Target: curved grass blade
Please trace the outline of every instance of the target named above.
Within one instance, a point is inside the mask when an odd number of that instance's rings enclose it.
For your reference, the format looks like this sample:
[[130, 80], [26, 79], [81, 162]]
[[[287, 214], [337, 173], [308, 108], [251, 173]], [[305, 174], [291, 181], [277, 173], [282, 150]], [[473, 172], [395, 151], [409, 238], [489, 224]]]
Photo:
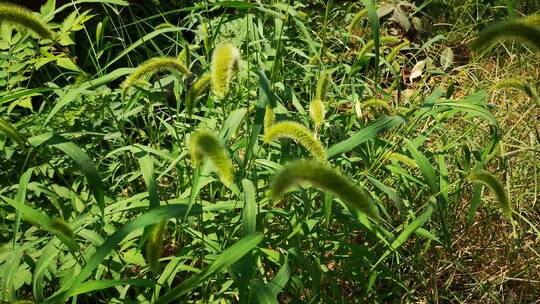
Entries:
[[47, 134], [36, 136], [28, 139], [31, 145], [35, 146], [46, 145], [59, 149], [75, 161], [80, 167], [87, 180], [89, 187], [95, 198], [101, 211], [102, 216], [103, 218], [105, 204], [104, 203], [104, 189], [102, 180], [100, 177], [98, 172], [95, 167], [93, 162], [87, 154], [74, 143], [59, 135]]
[[150, 209], [160, 206], [160, 202], [158, 194], [158, 189], [156, 181], [154, 174], [154, 164], [151, 156], [145, 151], [141, 149], [141, 150], [135, 153], [139, 163], [147, 190], [149, 194]]
[[72, 87], [66, 88], [65, 94], [63, 94], [55, 104], [53, 108], [48, 115], [44, 123], [45, 126], [55, 114], [70, 103], [78, 99], [86, 90], [90, 89], [94, 89], [106, 84], [132, 72], [135, 69], [131, 68], [119, 68], [101, 77], [94, 79], [92, 79], [79, 85], [75, 88]]
[[437, 194], [439, 191], [438, 180], [437, 175], [435, 169], [428, 159], [424, 154], [420, 153], [414, 144], [408, 139], [404, 139], [405, 144], [407, 148], [413, 157], [421, 172], [433, 195]]
[[284, 263], [272, 280], [268, 283], [268, 287], [270, 290], [274, 298], [276, 298], [286, 285], [290, 278], [291, 274], [291, 269], [289, 265], [289, 264], [287, 257]]
[[259, 234], [253, 234], [246, 236], [222, 252], [211, 264], [204, 268], [201, 272], [190, 277], [177, 286], [173, 288], [160, 298], [153, 303], [155, 304], [162, 304], [169, 303], [184, 295], [191, 290], [198, 287], [211, 276], [222, 271], [238, 261], [256, 247], [263, 239], [263, 235]]
[[[26, 197], [26, 192], [33, 172], [33, 168], [30, 168], [20, 177], [16, 196], [15, 201], [21, 204], [24, 204]], [[20, 211], [17, 210], [16, 213], [15, 221], [13, 229], [14, 233], [13, 234], [13, 250], [15, 247], [18, 235], [19, 228], [21, 217]]]
[[38, 261], [33, 273], [32, 285], [33, 295], [37, 303], [41, 303], [45, 301], [44, 292], [44, 288], [43, 279], [48, 270], [52, 263], [55, 263], [57, 257], [60, 250], [59, 244], [60, 240], [52, 238], [42, 250]]
[[76, 295], [88, 293], [94, 291], [106, 289], [112, 287], [129, 285], [143, 287], [148, 287], [148, 288], [152, 287], [154, 283], [148, 280], [144, 279], [124, 279], [122, 280], [101, 280], [91, 281], [85, 282], [81, 284], [74, 290], [69, 294], [70, 297]]
[[423, 226], [426, 221], [430, 219], [432, 214], [434, 210], [432, 206], [429, 206], [426, 211], [424, 211], [421, 215], [416, 218], [408, 225], [403, 230], [390, 245], [390, 248], [386, 251], [384, 253], [375, 264], [372, 268], [374, 268], [390, 254], [395, 251], [400, 247], [408, 240], [410, 236]]
[[256, 231], [257, 209], [255, 188], [252, 182], [247, 179], [243, 179], [242, 181], [244, 200], [243, 217], [242, 215], [243, 221], [244, 235], [254, 234]]
[[378, 86], [379, 69], [380, 43], [380, 29], [379, 18], [377, 12], [376, 6], [373, 0], [361, 0], [368, 12], [369, 18], [370, 18], [372, 34], [374, 43], [375, 55], [375, 68], [374, 83]]

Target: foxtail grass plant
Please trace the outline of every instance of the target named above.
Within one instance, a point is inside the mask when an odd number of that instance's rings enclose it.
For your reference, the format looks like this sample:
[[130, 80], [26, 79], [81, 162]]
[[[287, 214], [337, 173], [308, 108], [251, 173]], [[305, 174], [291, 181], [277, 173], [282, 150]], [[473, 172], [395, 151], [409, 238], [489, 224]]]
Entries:
[[521, 80], [515, 79], [507, 79], [500, 82], [499, 82], [492, 86], [492, 89], [496, 90], [497, 89], [506, 89], [506, 88], [519, 90], [523, 92], [534, 102], [539, 106], [540, 106], [540, 97], [538, 93], [535, 88], [525, 82]]
[[476, 40], [471, 45], [472, 49], [478, 51], [486, 48], [499, 41], [518, 41], [523, 42], [534, 47], [538, 50], [540, 50], [540, 26], [535, 24], [526, 23], [521, 20], [515, 20], [513, 21], [500, 22], [490, 26], [481, 32]]

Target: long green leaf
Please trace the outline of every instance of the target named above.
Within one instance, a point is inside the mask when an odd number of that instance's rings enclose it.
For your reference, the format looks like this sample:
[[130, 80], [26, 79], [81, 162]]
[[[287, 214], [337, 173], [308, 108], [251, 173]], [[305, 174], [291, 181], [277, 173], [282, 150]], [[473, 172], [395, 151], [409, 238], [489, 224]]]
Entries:
[[395, 127], [406, 122], [403, 118], [399, 116], [385, 116], [363, 128], [359, 132], [347, 139], [330, 147], [327, 151], [327, 157], [331, 158], [346, 152], [350, 151], [361, 144], [375, 137], [381, 132]]

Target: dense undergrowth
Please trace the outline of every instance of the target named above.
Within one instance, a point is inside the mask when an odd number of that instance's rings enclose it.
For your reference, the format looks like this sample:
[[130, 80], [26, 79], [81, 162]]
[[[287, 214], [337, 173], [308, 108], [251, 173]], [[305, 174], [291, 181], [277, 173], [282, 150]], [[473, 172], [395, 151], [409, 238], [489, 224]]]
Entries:
[[435, 302], [531, 303], [540, 297], [538, 182], [539, 129], [538, 54], [540, 25], [536, 4], [489, 1], [362, 2], [320, 1], [295, 2], [137, 1], [110, 0], [65, 2], [49, 0], [36, 13], [3, 2], [0, 6], [0, 299], [7, 302], [64, 303], [116, 303], [237, 302], [241, 303], [352, 302]]

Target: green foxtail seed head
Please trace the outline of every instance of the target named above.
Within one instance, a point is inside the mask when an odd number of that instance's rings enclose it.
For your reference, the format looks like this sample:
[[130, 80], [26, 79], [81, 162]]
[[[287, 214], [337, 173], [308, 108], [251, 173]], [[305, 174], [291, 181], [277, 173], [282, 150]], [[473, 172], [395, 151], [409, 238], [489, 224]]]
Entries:
[[273, 140], [281, 138], [289, 138], [294, 140], [306, 148], [314, 158], [318, 159], [319, 161], [326, 162], [327, 160], [326, 152], [321, 142], [315, 138], [313, 134], [304, 126], [298, 123], [289, 121], [274, 123], [270, 129], [266, 131], [263, 140], [267, 143]]
[[478, 51], [490, 46], [494, 43], [500, 41], [519, 41], [527, 43], [533, 46], [538, 50], [540, 50], [540, 26], [535, 25], [518, 20], [513, 21], [499, 22], [487, 28], [480, 33], [478, 38], [471, 44], [471, 48]]
[[486, 172], [479, 171], [475, 171], [470, 174], [467, 178], [470, 182], [480, 183], [488, 187], [495, 195], [499, 204], [499, 206], [503, 214], [508, 220], [512, 220], [512, 212], [510, 202], [508, 198], [507, 193], [499, 179], [493, 175]]
[[190, 88], [187, 93], [186, 98], [186, 109], [189, 117], [191, 116], [198, 100], [201, 96], [208, 88], [210, 84], [211, 78], [210, 73], [206, 73], [200, 77]]
[[[381, 46], [387, 44], [395, 44], [400, 42], [400, 39], [396, 37], [392, 36], [384, 36], [379, 38], [379, 43]], [[370, 51], [374, 46], [375, 45], [375, 41], [370, 39], [358, 53], [357, 57], [360, 58], [364, 57], [366, 53]]]
[[5, 22], [12, 23], [30, 30], [36, 34], [40, 37], [46, 39], [53, 39], [53, 33], [49, 29], [44, 21], [39, 17], [34, 14], [29, 10], [21, 6], [15, 4], [4, 2], [0, 2], [0, 23]]
[[375, 107], [388, 108], [388, 104], [383, 100], [375, 98], [371, 98], [367, 100], [363, 102], [362, 102], [361, 106], [362, 110], [364, 110], [371, 107]]
[[159, 260], [162, 254], [163, 248], [163, 244], [166, 232], [167, 221], [165, 219], [159, 223], [152, 226], [145, 245], [145, 256], [146, 260], [152, 271], [157, 274], [159, 271]]
[[213, 92], [218, 98], [223, 99], [228, 92], [233, 75], [233, 73], [239, 62], [240, 58], [240, 52], [234, 45], [227, 43], [218, 45], [214, 50], [211, 68], [211, 76]]
[[288, 163], [285, 167], [274, 176], [270, 186], [271, 190], [271, 195], [275, 200], [283, 196], [287, 190], [296, 185], [306, 182], [325, 191], [329, 191], [333, 193], [345, 203], [348, 207], [362, 212], [374, 219], [379, 219], [378, 209], [367, 192], [359, 187], [348, 178], [344, 176], [338, 171], [328, 165], [315, 160], [301, 160]]
[[74, 234], [71, 228], [63, 219], [59, 218], [52, 218], [50, 224], [52, 229], [61, 233], [70, 238], [74, 238]]
[[218, 176], [225, 185], [229, 185], [233, 184], [234, 180], [233, 165], [222, 142], [214, 135], [208, 131], [204, 130], [199, 130], [192, 134], [189, 145], [189, 150], [192, 160], [195, 165], [198, 165], [202, 160], [207, 158], [211, 160], [216, 168]]
[[400, 162], [407, 166], [411, 168], [417, 168], [418, 166], [416, 162], [414, 160], [407, 156], [403, 154], [397, 152], [393, 152], [388, 155], [388, 159], [395, 161]]
[[531, 100], [537, 104], [538, 105], [540, 105], [540, 97], [534, 87], [533, 87], [521, 80], [515, 79], [507, 79], [495, 84], [492, 88], [495, 89], [513, 88], [514, 89], [520, 90], [527, 94]]
[[186, 75], [190, 73], [188, 69], [182, 62], [175, 58], [159, 57], [155, 57], [157, 58], [152, 58], [139, 65], [135, 71], [129, 76], [128, 76], [123, 85], [122, 95], [124, 96], [127, 89], [143, 80], [144, 77], [150, 76], [158, 72], [163, 71], [176, 71], [182, 74], [186, 74]]
[[266, 107], [264, 119], [264, 131], [265, 133], [268, 132], [268, 131], [274, 123], [275, 121], [275, 115], [272, 106], [269, 104], [267, 104]]
[[315, 129], [317, 129], [323, 124], [326, 112], [324, 102], [319, 99], [315, 99], [310, 102], [309, 107], [309, 114], [315, 126]]
[[356, 99], [355, 102], [355, 112], [358, 119], [361, 119], [363, 117], [362, 104], [359, 99]]
[[536, 13], [538, 14], [535, 14], [525, 17], [522, 19], [523, 23], [533, 25], [540, 26], [540, 13]]
[[367, 8], [364, 8], [354, 15], [351, 22], [349, 26], [349, 33], [352, 33], [353, 31], [358, 25], [363, 17], [367, 15], [368, 11]]
[[[396, 55], [405, 47], [410, 45], [410, 41], [408, 40], [404, 40], [404, 42], [403, 42], [392, 48], [392, 49], [391, 53], [387, 56], [386, 60], [390, 63], [392, 63]], [[395, 70], [400, 70], [398, 69], [397, 69]]]
[[326, 95], [331, 82], [331, 75], [329, 71], [323, 71], [319, 77], [318, 81], [317, 82], [315, 99], [318, 99], [322, 101], [326, 100]]

